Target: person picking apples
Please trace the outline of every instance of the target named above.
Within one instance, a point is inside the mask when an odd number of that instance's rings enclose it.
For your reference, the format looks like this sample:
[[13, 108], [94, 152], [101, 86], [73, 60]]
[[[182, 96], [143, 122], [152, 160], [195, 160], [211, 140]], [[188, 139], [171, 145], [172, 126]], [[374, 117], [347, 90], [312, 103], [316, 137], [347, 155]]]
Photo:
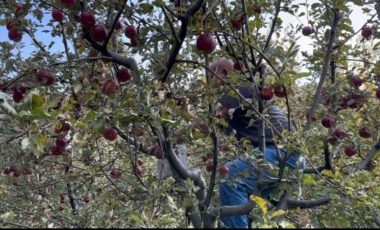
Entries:
[[[263, 188], [257, 183], [260, 172], [257, 168], [257, 159], [262, 159], [273, 167], [279, 167], [281, 161], [286, 157], [286, 167], [293, 169], [299, 168], [303, 169], [305, 164], [301, 157], [301, 153], [287, 153], [276, 145], [275, 139], [280, 137], [282, 132], [286, 130], [292, 132], [292, 127], [289, 127], [288, 120], [279, 107], [275, 105], [272, 99], [273, 93], [270, 88], [264, 88], [259, 93], [257, 88], [252, 85], [251, 87], [242, 86], [237, 88], [240, 94], [239, 98], [228, 95], [224, 95], [217, 100], [217, 106], [216, 117], [223, 119], [228, 122], [228, 127], [223, 130], [225, 134], [232, 135], [241, 143], [249, 141], [252, 146], [253, 152], [244, 154], [233, 161], [226, 164], [228, 171], [228, 175], [221, 181], [219, 191], [219, 198], [222, 206], [229, 206], [245, 204], [249, 201], [249, 196], [254, 195], [266, 198], [274, 191], [274, 187], [267, 188]], [[232, 61], [223, 58], [214, 62], [210, 67], [213, 73], [219, 76], [213, 78], [215, 87], [223, 83], [222, 79], [227, 79], [229, 74], [234, 70]], [[248, 98], [254, 106], [258, 105], [257, 101], [262, 100], [265, 107], [265, 111], [263, 115], [269, 120], [270, 124], [265, 123], [265, 153], [260, 153], [259, 148], [260, 142], [261, 118], [257, 113], [248, 106], [242, 107], [243, 101]], [[249, 228], [248, 214], [239, 216], [222, 216], [220, 219], [227, 228]], [[194, 114], [188, 111], [194, 117], [194, 121], [197, 126], [202, 125]], [[263, 174], [267, 175], [265, 171]]]

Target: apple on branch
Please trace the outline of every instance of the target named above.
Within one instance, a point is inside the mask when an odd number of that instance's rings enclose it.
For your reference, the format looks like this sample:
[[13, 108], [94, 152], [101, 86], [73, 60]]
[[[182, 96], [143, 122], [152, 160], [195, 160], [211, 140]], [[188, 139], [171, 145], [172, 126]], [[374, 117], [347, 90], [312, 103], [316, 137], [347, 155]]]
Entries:
[[212, 35], [208, 33], [204, 33], [199, 36], [196, 41], [196, 46], [198, 50], [205, 54], [209, 54], [213, 52], [215, 50], [216, 46], [216, 41], [213, 35]]

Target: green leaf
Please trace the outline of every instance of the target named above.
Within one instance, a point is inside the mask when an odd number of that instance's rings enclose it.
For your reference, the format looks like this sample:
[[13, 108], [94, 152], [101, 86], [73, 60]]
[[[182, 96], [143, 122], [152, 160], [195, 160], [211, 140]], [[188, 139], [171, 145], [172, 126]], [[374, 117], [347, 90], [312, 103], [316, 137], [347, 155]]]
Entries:
[[[139, 5], [142, 10], [142, 13], [148, 14], [152, 13], [153, 9], [153, 5], [148, 3], [142, 3]], [[156, 1], [156, 4], [159, 4], [160, 2], [161, 1]]]
[[310, 185], [314, 186], [317, 185], [316, 181], [309, 175], [305, 175], [303, 179], [303, 184], [306, 185]]
[[286, 212], [283, 210], [278, 210], [276, 211], [270, 215], [269, 219], [271, 219], [284, 215]]
[[133, 222], [137, 224], [144, 224], [143, 220], [137, 215], [132, 214], [129, 218], [131, 222]]
[[161, 227], [169, 225], [176, 223], [176, 219], [175, 219], [171, 217], [167, 217], [165, 218], [161, 218], [158, 222], [157, 224]]
[[10, 116], [14, 116], [18, 114], [17, 113], [15, 109], [5, 100], [1, 98], [0, 99], [0, 110], [4, 112], [5, 113]]

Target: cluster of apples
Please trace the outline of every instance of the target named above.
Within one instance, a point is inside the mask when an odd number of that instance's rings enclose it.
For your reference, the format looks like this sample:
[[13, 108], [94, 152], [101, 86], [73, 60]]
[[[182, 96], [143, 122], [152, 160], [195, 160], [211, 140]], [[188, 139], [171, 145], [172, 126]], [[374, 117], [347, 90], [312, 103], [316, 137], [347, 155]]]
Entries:
[[65, 149], [68, 145], [69, 144], [69, 140], [66, 137], [71, 128], [71, 124], [66, 121], [60, 121], [60, 122], [55, 128], [55, 133], [58, 134], [58, 135], [55, 141], [55, 145], [49, 148], [48, 155], [55, 156], [60, 156], [65, 155], [66, 157]]
[[6, 25], [6, 29], [8, 30], [8, 38], [13, 41], [16, 42], [18, 42], [22, 40], [23, 34], [21, 30], [20, 29], [20, 22], [18, 19], [19, 16], [25, 15], [24, 5], [21, 3], [14, 3], [12, 9], [15, 16], [15, 18], [8, 21]]

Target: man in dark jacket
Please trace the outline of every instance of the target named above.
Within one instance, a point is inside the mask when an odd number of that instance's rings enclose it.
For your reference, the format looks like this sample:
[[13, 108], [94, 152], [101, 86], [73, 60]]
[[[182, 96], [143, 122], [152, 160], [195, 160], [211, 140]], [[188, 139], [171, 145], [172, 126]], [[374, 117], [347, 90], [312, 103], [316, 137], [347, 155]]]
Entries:
[[[258, 156], [253, 157], [254, 153], [248, 153], [231, 162], [227, 163], [229, 170], [229, 176], [220, 183], [220, 202], [222, 206], [228, 206], [246, 204], [249, 200], [250, 195], [260, 196], [266, 198], [274, 190], [271, 188], [264, 189], [257, 183], [259, 175], [266, 174], [266, 171], [260, 170], [256, 163], [257, 157], [262, 158], [264, 162], [274, 167], [278, 167], [281, 160], [286, 158], [286, 166], [293, 169], [298, 166], [304, 168], [304, 162], [299, 161], [300, 154], [296, 153], [287, 153], [282, 149], [276, 148], [275, 137], [279, 137], [284, 130], [293, 131], [289, 125], [288, 120], [279, 107], [271, 104], [265, 106], [265, 111], [263, 115], [270, 121], [266, 123], [264, 136], [265, 140], [265, 153]], [[238, 141], [249, 140], [255, 153], [259, 152], [260, 141], [261, 119], [257, 112], [246, 105], [242, 106], [244, 100], [247, 99], [257, 105], [259, 98], [257, 91], [255, 87], [239, 87], [240, 96], [235, 97], [226, 95], [217, 100], [219, 107], [220, 116], [224, 118], [228, 124], [227, 131], [232, 131]], [[224, 216], [220, 219], [227, 228], [249, 228], [248, 215], [242, 215], [240, 216]], [[218, 69], [215, 61], [212, 67], [213, 73], [220, 74], [224, 79], [228, 74], [231, 68]], [[264, 104], [270, 102], [268, 101], [263, 101]]]

